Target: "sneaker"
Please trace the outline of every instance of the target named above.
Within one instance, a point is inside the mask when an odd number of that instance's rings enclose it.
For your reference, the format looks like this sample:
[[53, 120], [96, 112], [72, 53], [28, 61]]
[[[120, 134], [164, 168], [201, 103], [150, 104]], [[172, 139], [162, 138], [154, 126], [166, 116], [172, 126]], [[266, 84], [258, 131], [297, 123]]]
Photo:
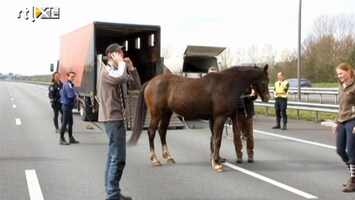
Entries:
[[250, 163], [253, 163], [254, 161], [253, 157], [248, 157], [248, 161], [246, 162]]
[[80, 142], [76, 140], [75, 139], [74, 137], [70, 137], [69, 140], [69, 142], [72, 144], [76, 144]]
[[238, 157], [236, 161], [236, 163], [242, 163], [243, 162], [242, 157]]
[[132, 197], [126, 196], [125, 196], [121, 194], [120, 199], [118, 200], [132, 200]]
[[69, 143], [64, 139], [66, 138], [60, 138], [59, 144], [62, 145], [70, 145], [70, 143]]
[[122, 195], [118, 198], [107, 198], [104, 200], [132, 200], [132, 197], [126, 196], [125, 196], [121, 194]]
[[55, 129], [55, 133], [59, 133], [61, 131], [59, 129]]
[[277, 126], [272, 127], [272, 129], [280, 129], [281, 128], [280, 125], [275, 125]]

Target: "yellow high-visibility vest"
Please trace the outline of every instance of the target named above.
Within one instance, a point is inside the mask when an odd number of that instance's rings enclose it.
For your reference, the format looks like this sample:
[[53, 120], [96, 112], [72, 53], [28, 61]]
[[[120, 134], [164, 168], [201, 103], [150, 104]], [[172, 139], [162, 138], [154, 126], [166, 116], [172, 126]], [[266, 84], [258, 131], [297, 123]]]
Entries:
[[[280, 97], [283, 98], [287, 98], [289, 93], [288, 92], [288, 87], [285, 93], [286, 86], [290, 83], [286, 80], [283, 81], [276, 81], [275, 84], [274, 98]], [[277, 96], [276, 94], [277, 92]]]

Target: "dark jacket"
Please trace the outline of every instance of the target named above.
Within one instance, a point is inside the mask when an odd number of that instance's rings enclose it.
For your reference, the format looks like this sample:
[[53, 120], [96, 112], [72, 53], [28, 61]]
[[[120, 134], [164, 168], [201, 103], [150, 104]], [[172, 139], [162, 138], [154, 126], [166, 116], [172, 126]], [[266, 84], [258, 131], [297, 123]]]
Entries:
[[48, 96], [51, 101], [56, 102], [60, 102], [60, 91], [63, 86], [63, 83], [61, 81], [57, 82], [56, 81], [52, 83], [48, 88]]
[[74, 89], [74, 85], [71, 81], [67, 81], [63, 86], [60, 93], [61, 97], [61, 98], [60, 102], [68, 106], [74, 107], [77, 94]]
[[255, 114], [254, 105], [254, 100], [258, 99], [256, 95], [251, 96], [251, 92], [252, 88], [250, 86], [241, 96], [238, 100], [237, 109], [240, 112], [244, 112], [244, 113], [248, 119], [249, 118], [251, 117]]

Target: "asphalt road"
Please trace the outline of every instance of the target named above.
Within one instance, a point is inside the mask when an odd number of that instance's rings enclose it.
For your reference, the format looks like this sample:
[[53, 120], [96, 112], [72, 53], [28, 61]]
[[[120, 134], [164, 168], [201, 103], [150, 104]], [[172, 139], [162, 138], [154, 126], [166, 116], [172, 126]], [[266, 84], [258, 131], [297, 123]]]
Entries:
[[[255, 143], [255, 162], [237, 164], [233, 143], [231, 139], [232, 131], [228, 127], [224, 132], [220, 156], [226, 157], [225, 172], [219, 174], [212, 169], [210, 161], [208, 123], [201, 121], [189, 121], [187, 125], [195, 127], [193, 129], [169, 130], [167, 137], [170, 152], [175, 160], [176, 164], [167, 164], [161, 155], [160, 137], [156, 137], [155, 143], [157, 154], [162, 162], [162, 167], [153, 167], [149, 159], [148, 136], [143, 132], [137, 146], [127, 148], [127, 164], [122, 178], [121, 185], [124, 194], [132, 196], [134, 200], [154, 200], [158, 199], [177, 200], [223, 200], [248, 199], [252, 200], [317, 199], [355, 199], [355, 193], [346, 194], [342, 192], [342, 183], [348, 179], [348, 172], [335, 152], [334, 141], [330, 128], [313, 122], [290, 120], [287, 131], [275, 130], [271, 129], [275, 122], [274, 118], [260, 116], [254, 127]], [[59, 146], [59, 134], [55, 134], [52, 119], [52, 111], [49, 104], [46, 86], [12, 82], [0, 82], [0, 200], [104, 200], [103, 176], [107, 149], [107, 138], [103, 131], [95, 126], [93, 130], [86, 129], [87, 122], [81, 121], [78, 113], [74, 114], [74, 136], [81, 143], [67, 146]], [[127, 140], [132, 132], [127, 131]], [[102, 124], [96, 123], [99, 127], [103, 128]]]

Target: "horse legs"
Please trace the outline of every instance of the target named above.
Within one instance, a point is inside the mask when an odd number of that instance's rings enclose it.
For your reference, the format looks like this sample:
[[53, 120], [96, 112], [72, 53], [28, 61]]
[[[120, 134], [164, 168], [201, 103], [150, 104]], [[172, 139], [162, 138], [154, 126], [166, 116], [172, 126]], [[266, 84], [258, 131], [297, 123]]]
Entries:
[[168, 126], [170, 122], [170, 117], [171, 119], [172, 112], [168, 112], [170, 113], [165, 114], [163, 118], [161, 120], [159, 128], [159, 133], [162, 146], [162, 154], [163, 158], [166, 158], [168, 163], [171, 164], [175, 163], [175, 161], [171, 155], [170, 154], [168, 150], [167, 142], [166, 141], [166, 137]]
[[159, 122], [159, 118], [151, 116], [151, 120], [150, 125], [148, 129], [148, 133], [150, 149], [150, 159], [152, 162], [154, 167], [155, 166], [161, 166], [161, 164], [157, 157], [155, 152], [154, 141], [155, 135]]
[[218, 117], [215, 119], [214, 126], [213, 145], [213, 149], [211, 163], [212, 161], [212, 167], [218, 172], [223, 172], [224, 170], [224, 169], [220, 162], [219, 155], [219, 151], [221, 144], [222, 135], [224, 123], [226, 119], [227, 118], [222, 117]]

